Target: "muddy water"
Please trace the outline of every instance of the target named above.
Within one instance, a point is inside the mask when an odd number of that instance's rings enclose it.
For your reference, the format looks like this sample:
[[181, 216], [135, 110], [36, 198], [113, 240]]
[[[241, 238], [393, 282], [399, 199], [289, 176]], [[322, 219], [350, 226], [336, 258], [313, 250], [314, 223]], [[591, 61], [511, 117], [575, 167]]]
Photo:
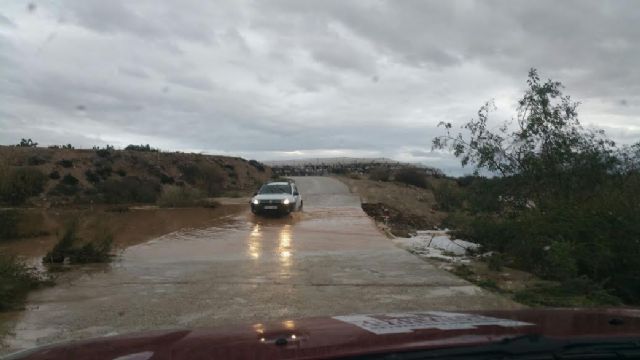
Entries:
[[[55, 286], [31, 294], [25, 311], [3, 315], [12, 333], [3, 339], [4, 352], [56, 341], [152, 329], [212, 326], [241, 322], [287, 321], [306, 316], [433, 309], [468, 309], [513, 307], [517, 305], [488, 293], [433, 266], [398, 248], [382, 235], [359, 207], [359, 199], [350, 194], [344, 185], [333, 179], [312, 177], [297, 179], [305, 204], [305, 211], [280, 219], [255, 217], [245, 210], [230, 216], [217, 216], [208, 226], [183, 228], [145, 241], [122, 241], [124, 248], [114, 263], [98, 266], [86, 266], [61, 274]], [[144, 223], [148, 226], [162, 228], [165, 224]]]
[[[16, 255], [32, 266], [40, 267], [42, 258], [57, 242], [57, 233], [62, 229], [65, 221], [72, 218], [82, 219], [82, 223], [85, 227], [98, 221], [113, 232], [115, 248], [120, 249], [125, 249], [131, 246], [180, 229], [203, 228], [214, 226], [231, 218], [246, 210], [246, 205], [232, 204], [213, 209], [205, 208], [165, 209], [153, 208], [134, 208], [129, 211], [120, 213], [105, 211], [108, 207], [90, 209], [54, 209], [43, 212], [45, 220], [41, 227], [50, 234], [32, 238], [17, 239], [0, 243], [0, 254]], [[91, 236], [90, 231], [85, 231], [81, 236]]]

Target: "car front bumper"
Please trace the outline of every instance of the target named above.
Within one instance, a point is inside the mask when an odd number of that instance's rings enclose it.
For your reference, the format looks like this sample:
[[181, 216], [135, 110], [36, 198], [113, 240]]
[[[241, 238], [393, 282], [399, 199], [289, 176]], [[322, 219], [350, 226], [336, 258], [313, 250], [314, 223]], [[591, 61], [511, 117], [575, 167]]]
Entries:
[[251, 208], [252, 212], [257, 213], [276, 212], [285, 213], [293, 211], [295, 208], [295, 203], [287, 204], [286, 205], [281, 203], [276, 204], [270, 203], [265, 203], [255, 204], [251, 203]]

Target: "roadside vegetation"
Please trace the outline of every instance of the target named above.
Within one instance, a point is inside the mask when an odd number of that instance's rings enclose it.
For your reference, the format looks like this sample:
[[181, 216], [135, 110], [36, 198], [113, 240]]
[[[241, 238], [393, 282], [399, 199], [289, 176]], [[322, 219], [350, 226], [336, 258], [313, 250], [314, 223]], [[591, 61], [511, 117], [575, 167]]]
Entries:
[[45, 185], [49, 179], [44, 173], [39, 170], [29, 166], [17, 168], [12, 168], [4, 164], [0, 166], [0, 202], [13, 206], [23, 205], [28, 198], [42, 193]]
[[96, 263], [103, 263], [111, 261], [112, 255], [113, 236], [109, 229], [99, 223], [94, 224], [91, 228], [92, 232], [88, 239], [81, 238], [79, 234], [79, 219], [72, 219], [66, 223], [59, 236], [59, 238], [53, 249], [44, 256], [43, 261], [46, 264], [59, 264], [66, 263], [73, 264]]
[[124, 150], [131, 151], [150, 152], [159, 152], [159, 149], [155, 148], [152, 148], [149, 144], [143, 145], [135, 145], [131, 144], [127, 146], [126, 146]]
[[0, 312], [5, 311], [20, 309], [29, 291], [39, 288], [39, 287], [52, 284], [51, 279], [41, 273], [19, 261], [14, 257], [9, 257], [4, 255], [0, 255]]
[[[542, 81], [535, 70], [530, 71], [528, 81], [528, 89], [520, 101], [515, 121], [496, 128], [489, 120], [494, 107], [491, 101], [480, 108], [477, 118], [464, 125], [459, 133], [454, 133], [451, 123], [443, 123], [446, 134], [433, 140], [434, 149], [451, 149], [465, 166], [472, 165], [475, 174], [433, 188], [439, 209], [451, 212], [444, 224], [457, 230], [455, 236], [481, 244], [484, 250], [499, 254], [498, 266], [507, 266], [528, 271], [543, 279], [554, 281], [548, 285], [519, 292], [515, 299], [534, 305], [612, 304], [619, 300], [632, 305], [640, 303], [640, 167], [640, 143], [630, 146], [618, 146], [601, 131], [582, 127], [578, 119], [577, 104], [563, 94], [561, 83], [552, 80]], [[493, 175], [483, 178], [480, 173]]]
[[165, 187], [158, 201], [158, 205], [161, 207], [169, 207], [173, 208], [182, 207], [188, 207], [201, 206], [207, 203], [204, 193], [200, 190], [182, 186], [170, 185]]
[[[89, 149], [75, 149], [70, 144], [58, 146], [40, 147], [32, 139], [22, 139], [17, 146], [0, 146], [0, 206], [6, 207], [51, 205], [55, 207], [83, 204], [153, 204], [164, 201], [176, 193], [174, 185], [186, 189], [182, 192], [188, 199], [198, 192], [209, 198], [232, 193], [248, 195], [261, 183], [271, 177], [271, 169], [256, 161], [237, 158], [175, 152], [166, 153], [147, 145], [129, 145], [123, 150], [117, 150], [111, 145]], [[163, 196], [164, 191], [173, 192]]]
[[429, 184], [425, 173], [419, 170], [414, 168], [408, 167], [409, 168], [398, 169], [394, 174], [394, 180], [408, 185], [412, 185], [421, 188], [428, 188]]

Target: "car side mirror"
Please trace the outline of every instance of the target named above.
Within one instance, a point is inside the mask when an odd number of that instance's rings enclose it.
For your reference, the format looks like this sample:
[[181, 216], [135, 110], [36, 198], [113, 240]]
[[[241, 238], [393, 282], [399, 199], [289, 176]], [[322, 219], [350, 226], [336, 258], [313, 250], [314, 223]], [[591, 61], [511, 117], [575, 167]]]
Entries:
[[294, 191], [293, 194], [294, 196], [298, 196], [299, 194], [299, 192], [298, 191]]
[[258, 194], [257, 190], [256, 192], [254, 192], [252, 196], [254, 196], [258, 195]]

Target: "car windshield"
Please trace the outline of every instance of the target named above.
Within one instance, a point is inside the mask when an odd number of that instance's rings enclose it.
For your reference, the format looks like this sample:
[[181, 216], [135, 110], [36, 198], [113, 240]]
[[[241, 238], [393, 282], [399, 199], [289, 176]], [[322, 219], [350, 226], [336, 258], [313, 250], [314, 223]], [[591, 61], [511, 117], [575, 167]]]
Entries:
[[[261, 342], [245, 350], [272, 349], [265, 357], [298, 353], [307, 344], [332, 349], [334, 344], [317, 339], [305, 319], [319, 316], [329, 329], [344, 315], [371, 327], [366, 331], [380, 337], [406, 325], [402, 336], [412, 336], [414, 322], [428, 327], [438, 343], [453, 344], [440, 331], [470, 340], [492, 320], [474, 317], [496, 310], [540, 309], [541, 318], [553, 308], [640, 308], [640, 0], [0, 0], [0, 356], [43, 344], [166, 329], [229, 328], [228, 344]], [[581, 331], [595, 321], [557, 318], [562, 331]], [[110, 358], [168, 358], [150, 353], [116, 354]], [[272, 348], [274, 334], [286, 334], [286, 347]], [[640, 319], [614, 328], [640, 331]], [[461, 313], [458, 324], [440, 311]], [[391, 342], [365, 340], [373, 346]]]
[[291, 194], [291, 186], [287, 184], [288, 185], [280, 184], [268, 184], [270, 185], [265, 185], [261, 187], [258, 193], [261, 194]]

